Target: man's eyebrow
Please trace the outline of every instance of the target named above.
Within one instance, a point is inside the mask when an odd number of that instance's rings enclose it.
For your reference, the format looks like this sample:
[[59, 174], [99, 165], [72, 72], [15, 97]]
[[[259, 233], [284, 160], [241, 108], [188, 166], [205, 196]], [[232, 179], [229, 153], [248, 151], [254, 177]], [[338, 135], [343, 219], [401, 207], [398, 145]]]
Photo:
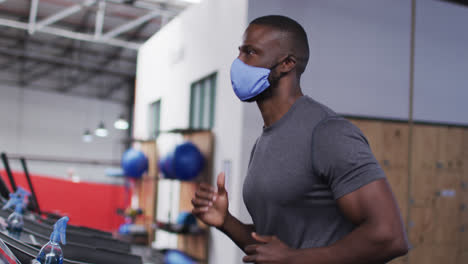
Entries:
[[259, 48], [251, 44], [244, 44], [240, 46], [239, 47], [240, 50], [252, 49], [256, 51], [257, 52], [262, 51]]
[[242, 49], [252, 48], [252, 46], [248, 44], [244, 44], [240, 46], [239, 45], [239, 49], [241, 49], [244, 50]]

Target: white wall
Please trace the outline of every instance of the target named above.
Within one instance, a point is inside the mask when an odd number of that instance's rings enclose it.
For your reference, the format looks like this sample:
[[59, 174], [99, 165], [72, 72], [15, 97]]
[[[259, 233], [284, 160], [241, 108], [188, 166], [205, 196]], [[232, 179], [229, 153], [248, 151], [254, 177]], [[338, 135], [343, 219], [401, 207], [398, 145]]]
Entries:
[[[231, 88], [229, 72], [231, 63], [237, 55], [237, 48], [240, 44], [243, 31], [246, 25], [247, 17], [247, 0], [204, 0], [198, 5], [194, 5], [172, 21], [143, 45], [138, 54], [136, 99], [134, 136], [140, 138], [148, 137], [147, 117], [149, 104], [160, 98], [162, 99], [161, 120], [161, 129], [166, 130], [174, 128], [187, 128], [189, 123], [189, 113], [190, 87], [191, 83], [212, 73], [217, 72], [216, 100], [214, 132], [216, 136], [215, 149], [215, 172], [221, 172], [223, 159], [232, 161], [231, 174], [228, 180], [228, 188], [230, 200], [230, 211], [237, 216], [241, 202], [241, 176], [244, 172], [241, 168], [241, 150], [242, 104], [237, 100]], [[218, 231], [213, 230], [211, 239], [209, 263], [240, 263], [240, 254], [235, 244]], [[167, 195], [161, 194], [163, 196], [169, 199]]]
[[[118, 116], [126, 111], [123, 105], [91, 99], [81, 98], [46, 92], [36, 91], [12, 86], [0, 85], [0, 151], [12, 154], [35, 155], [68, 158], [106, 160], [120, 160], [123, 149], [121, 141], [126, 136], [124, 132], [113, 129], [113, 123]], [[103, 166], [41, 162], [32, 162], [28, 163], [30, 172], [61, 178], [66, 178], [70, 169], [74, 170], [75, 174], [80, 176], [82, 181], [88, 181], [112, 183], [120, 183], [121, 180], [105, 176], [105, 169], [109, 166]], [[93, 131], [97, 126], [100, 120], [104, 121], [109, 131], [109, 137], [96, 139], [91, 143], [84, 143], [81, 138], [86, 127]], [[19, 162], [11, 161], [13, 169], [22, 171]]]
[[456, 123], [468, 125], [468, 106], [466, 102], [468, 98], [468, 15], [468, 7], [437, 1], [418, 1], [416, 11], [415, 74], [414, 116], [416, 120], [426, 121]]

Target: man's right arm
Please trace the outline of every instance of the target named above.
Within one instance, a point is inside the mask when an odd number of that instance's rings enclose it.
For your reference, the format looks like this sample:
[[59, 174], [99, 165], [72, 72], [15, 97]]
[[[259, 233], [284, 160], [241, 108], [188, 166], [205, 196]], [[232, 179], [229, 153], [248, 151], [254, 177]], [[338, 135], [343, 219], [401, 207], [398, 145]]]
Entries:
[[229, 213], [228, 208], [228, 195], [225, 186], [225, 178], [224, 173], [219, 173], [217, 180], [217, 191], [212, 186], [202, 183], [198, 188], [192, 200], [193, 208], [192, 213], [205, 224], [215, 227], [227, 235], [237, 245], [243, 250], [248, 245], [255, 243], [251, 235], [255, 230], [254, 225], [244, 224]]
[[238, 247], [244, 251], [245, 247], [249, 245], [258, 243], [252, 238], [252, 232], [255, 232], [255, 226], [252, 224], [245, 224], [240, 221], [229, 213], [228, 213], [226, 218], [224, 224], [218, 229], [227, 235]]

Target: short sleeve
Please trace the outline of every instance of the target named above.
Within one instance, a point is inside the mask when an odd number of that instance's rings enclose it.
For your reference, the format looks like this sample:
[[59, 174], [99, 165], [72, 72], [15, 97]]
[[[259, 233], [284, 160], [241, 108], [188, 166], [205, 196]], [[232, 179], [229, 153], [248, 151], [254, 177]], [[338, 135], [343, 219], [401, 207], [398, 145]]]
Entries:
[[255, 150], [258, 140], [258, 137], [254, 144], [251, 150], [250, 158], [249, 159], [248, 166], [249, 168], [252, 161]]
[[313, 166], [316, 173], [322, 177], [329, 186], [335, 199], [339, 198], [358, 189], [363, 186], [371, 182], [385, 177], [384, 173], [374, 156], [366, 139], [363, 134], [355, 125], [343, 118], [333, 117], [324, 120], [317, 125], [313, 133], [312, 144], [312, 152]]

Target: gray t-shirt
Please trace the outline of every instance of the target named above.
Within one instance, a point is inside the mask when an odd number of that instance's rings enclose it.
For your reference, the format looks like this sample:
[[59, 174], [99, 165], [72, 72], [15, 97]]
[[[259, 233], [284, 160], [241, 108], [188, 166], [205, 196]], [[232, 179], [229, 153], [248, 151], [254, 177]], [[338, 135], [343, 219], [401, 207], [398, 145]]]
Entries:
[[263, 133], [257, 140], [253, 148], [243, 190], [244, 201], [251, 216], [257, 232], [261, 235], [274, 235], [291, 247], [296, 248], [320, 247], [330, 245], [352, 231], [355, 227], [339, 210], [336, 200], [341, 197], [377, 179], [385, 178], [383, 171], [374, 157], [367, 141], [360, 130], [348, 121], [340, 117], [330, 109], [307, 96], [300, 97], [285, 115], [271, 126], [263, 129]]

